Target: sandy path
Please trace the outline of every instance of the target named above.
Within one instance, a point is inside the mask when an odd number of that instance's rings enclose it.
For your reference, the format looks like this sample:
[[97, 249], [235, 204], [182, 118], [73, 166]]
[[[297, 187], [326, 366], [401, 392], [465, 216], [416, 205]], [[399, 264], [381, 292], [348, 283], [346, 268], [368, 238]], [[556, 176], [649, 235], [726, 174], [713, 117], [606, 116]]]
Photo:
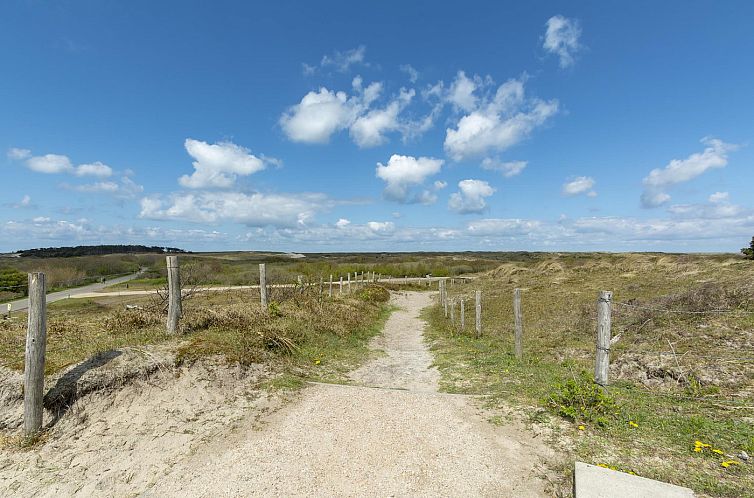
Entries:
[[315, 385], [305, 390], [299, 399], [268, 418], [263, 428], [247, 428], [236, 433], [232, 440], [217, 441], [187, 460], [178, 463], [147, 492], [147, 496], [297, 496], [308, 495], [331, 496], [546, 496], [544, 481], [537, 476], [538, 455], [547, 454], [547, 448], [516, 426], [495, 427], [487, 422], [473, 398], [437, 393], [438, 372], [431, 366], [432, 357], [422, 340], [423, 321], [419, 317], [420, 310], [431, 303], [427, 293], [409, 293], [394, 296], [393, 302], [401, 307], [388, 321], [383, 335], [374, 341], [374, 347], [385, 351], [385, 355], [373, 360], [351, 374], [358, 386]]

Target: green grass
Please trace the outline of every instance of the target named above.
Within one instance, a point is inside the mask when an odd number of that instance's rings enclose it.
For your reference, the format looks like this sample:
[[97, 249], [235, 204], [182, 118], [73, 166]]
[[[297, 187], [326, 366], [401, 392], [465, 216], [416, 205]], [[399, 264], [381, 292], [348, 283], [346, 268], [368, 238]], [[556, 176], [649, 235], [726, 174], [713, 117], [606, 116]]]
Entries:
[[[733, 256], [629, 255], [555, 255], [548, 261], [505, 265], [471, 285], [449, 287], [450, 296], [468, 295], [478, 287], [483, 292], [483, 338], [472, 338], [473, 306], [467, 301], [467, 330], [463, 332], [452, 326], [437, 306], [424, 311], [430, 325], [427, 332], [442, 376], [441, 387], [450, 392], [488, 394], [491, 407], [516, 406], [527, 421], [552, 426], [555, 435], [552, 444], [572, 458], [599, 464], [688, 487], [713, 496], [753, 496], [754, 480], [751, 464], [721, 468], [721, 462], [743, 451], [754, 455], [754, 364], [737, 359], [754, 355], [751, 349], [754, 326], [753, 315], [681, 315], [615, 308], [612, 334], [621, 336], [611, 353], [613, 382], [606, 393], [620, 408], [599, 422], [588, 415], [562, 418], [550, 401], [566, 381], [593, 376], [595, 310], [598, 290], [614, 290], [615, 300], [660, 308], [698, 310], [702, 307], [747, 310], [754, 310], [754, 264]], [[524, 358], [519, 362], [513, 355], [512, 290], [517, 287], [523, 288]], [[725, 457], [706, 451], [701, 454], [693, 451], [696, 439], [721, 450]], [[584, 393], [572, 394], [577, 411], [584, 400]], [[659, 361], [657, 352], [670, 351], [672, 346], [678, 356], [664, 355]], [[679, 380], [671, 376], [683, 373]]]

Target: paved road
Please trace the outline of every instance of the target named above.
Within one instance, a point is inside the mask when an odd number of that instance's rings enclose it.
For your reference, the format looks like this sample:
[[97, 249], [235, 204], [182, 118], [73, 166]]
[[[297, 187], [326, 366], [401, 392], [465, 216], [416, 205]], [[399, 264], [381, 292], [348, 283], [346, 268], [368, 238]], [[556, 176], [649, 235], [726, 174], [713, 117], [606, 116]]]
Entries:
[[[79, 297], [79, 295], [91, 293], [102, 289], [108, 286], [128, 281], [141, 276], [141, 271], [133, 274], [108, 280], [103, 283], [96, 283], [80, 287], [68, 289], [63, 291], [48, 293], [46, 297], [47, 303], [49, 303], [72, 297]], [[28, 298], [22, 299], [10, 302], [13, 311], [27, 310], [28, 306]], [[7, 304], [2, 304], [0, 307], [3, 313], [7, 311]]]

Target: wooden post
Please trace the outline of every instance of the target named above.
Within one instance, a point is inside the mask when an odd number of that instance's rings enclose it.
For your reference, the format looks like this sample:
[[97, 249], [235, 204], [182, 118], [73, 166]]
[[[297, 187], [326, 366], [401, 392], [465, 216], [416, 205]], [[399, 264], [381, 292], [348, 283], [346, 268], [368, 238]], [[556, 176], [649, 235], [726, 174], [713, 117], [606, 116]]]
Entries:
[[339, 292], [341, 296], [343, 293], [343, 278], [341, 275], [339, 278]]
[[460, 327], [462, 331], [464, 330], [465, 326], [465, 298], [462, 297], [460, 301]]
[[598, 300], [596, 351], [595, 374], [595, 382], [603, 387], [608, 385], [609, 359], [611, 336], [611, 310], [612, 292], [608, 291], [601, 291]]
[[523, 330], [521, 306], [521, 290], [517, 287], [514, 291], [514, 298], [513, 302], [515, 325], [515, 355], [517, 359], [522, 359], [522, 338]]
[[443, 292], [443, 303], [445, 318], [448, 318], [448, 307], [447, 286], [447, 281], [443, 280], [443, 286], [442, 284]]
[[455, 307], [455, 300], [450, 300], [450, 316], [451, 322], [454, 326], [455, 324], [455, 311], [454, 313]]
[[263, 309], [267, 309], [268, 305], [268, 298], [266, 282], [266, 265], [263, 263], [259, 265], [259, 279], [260, 301], [261, 305]]
[[181, 286], [179, 270], [178, 256], [166, 256], [168, 276], [168, 307], [167, 330], [168, 334], [176, 334], [180, 318], [182, 313], [181, 292]]
[[350, 296], [351, 292], [351, 273], [349, 272], [347, 276], [347, 287], [348, 293]]
[[330, 274], [329, 281], [329, 297], [332, 297], [333, 293], [333, 278], [332, 274]]
[[320, 276], [319, 287], [319, 296], [322, 296], [323, 292], [323, 289], [324, 281], [322, 276]]
[[44, 273], [28, 273], [28, 297], [29, 301], [27, 334], [25, 356], [24, 385], [24, 436], [32, 436], [41, 430], [43, 419], [44, 370], [46, 345], [46, 286]]
[[481, 327], [481, 291], [477, 290], [475, 293], [475, 322], [476, 336], [477, 338], [481, 337], [482, 330]]

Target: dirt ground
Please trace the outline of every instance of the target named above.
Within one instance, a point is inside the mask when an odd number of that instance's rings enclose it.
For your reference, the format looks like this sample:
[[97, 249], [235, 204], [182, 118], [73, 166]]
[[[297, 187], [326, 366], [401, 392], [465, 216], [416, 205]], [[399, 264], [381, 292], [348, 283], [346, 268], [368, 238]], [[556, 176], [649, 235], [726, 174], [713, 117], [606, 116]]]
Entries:
[[429, 293], [402, 293], [391, 298], [400, 309], [392, 314], [382, 335], [374, 339], [375, 358], [351, 374], [351, 385], [313, 384], [288, 400], [263, 395], [255, 384], [265, 373], [206, 366], [176, 371], [164, 370], [108, 393], [90, 394], [59, 420], [42, 447], [32, 450], [0, 450], [0, 494], [19, 496], [101, 495], [190, 496], [366, 496], [549, 496], [544, 461], [555, 457], [551, 448], [514, 422], [499, 427], [490, 423], [477, 398], [436, 392], [439, 376], [422, 336], [424, 325], [418, 314], [431, 300]]

